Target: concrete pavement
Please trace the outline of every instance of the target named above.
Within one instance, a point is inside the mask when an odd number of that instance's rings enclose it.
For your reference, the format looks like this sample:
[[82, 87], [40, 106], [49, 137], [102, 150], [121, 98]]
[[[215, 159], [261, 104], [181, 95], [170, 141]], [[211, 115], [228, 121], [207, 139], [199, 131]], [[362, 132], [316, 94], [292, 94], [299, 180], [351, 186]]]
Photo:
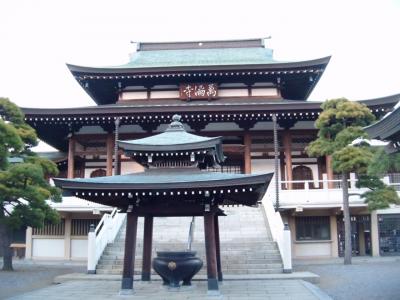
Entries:
[[145, 300], [154, 299], [173, 300], [196, 299], [256, 300], [283, 299], [304, 300], [331, 299], [324, 293], [315, 286], [302, 280], [258, 280], [224, 281], [220, 285], [221, 296], [207, 296], [207, 289], [206, 281], [200, 281], [194, 282], [192, 287], [188, 287], [182, 288], [178, 291], [171, 291], [167, 288], [161, 285], [160, 281], [143, 282], [139, 281], [134, 283], [135, 290], [135, 294], [131, 295], [119, 295], [120, 286], [120, 282], [116, 281], [91, 281], [75, 280], [52, 286], [10, 298], [14, 300], [57, 299], [61, 300], [72, 299], [126, 299]]

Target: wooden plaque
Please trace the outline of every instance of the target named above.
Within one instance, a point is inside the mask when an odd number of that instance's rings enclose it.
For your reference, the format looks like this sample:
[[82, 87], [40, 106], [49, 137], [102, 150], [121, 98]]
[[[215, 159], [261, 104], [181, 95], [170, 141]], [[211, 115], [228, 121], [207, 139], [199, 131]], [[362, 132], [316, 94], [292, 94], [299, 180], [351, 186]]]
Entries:
[[187, 84], [181, 84], [180, 87], [180, 99], [185, 100], [196, 99], [200, 99], [207, 100], [217, 98], [218, 94], [218, 88], [217, 84], [213, 83], [189, 83]]

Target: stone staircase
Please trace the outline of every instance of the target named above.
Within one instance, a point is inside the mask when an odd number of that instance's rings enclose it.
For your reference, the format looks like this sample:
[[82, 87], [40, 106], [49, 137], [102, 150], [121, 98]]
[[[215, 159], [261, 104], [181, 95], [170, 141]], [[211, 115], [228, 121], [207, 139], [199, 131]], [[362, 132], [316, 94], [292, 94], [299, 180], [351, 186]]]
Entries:
[[[282, 273], [283, 266], [277, 244], [273, 241], [263, 213], [263, 208], [236, 207], [223, 209], [228, 216], [219, 218], [221, 256], [222, 270], [223, 274], [261, 274]], [[188, 234], [191, 217], [174, 217], [164, 218], [158, 217], [154, 219], [153, 232], [153, 258], [156, 251], [167, 250], [186, 250]], [[122, 274], [122, 269], [124, 252], [125, 232], [126, 224], [123, 224], [119, 233], [113, 243], [107, 246], [97, 266], [96, 274]], [[206, 264], [203, 224], [203, 218], [196, 217], [193, 243], [192, 248], [203, 261], [204, 265], [199, 274], [206, 274]], [[143, 235], [143, 218], [139, 218], [135, 264], [135, 274], [140, 274], [142, 263]]]

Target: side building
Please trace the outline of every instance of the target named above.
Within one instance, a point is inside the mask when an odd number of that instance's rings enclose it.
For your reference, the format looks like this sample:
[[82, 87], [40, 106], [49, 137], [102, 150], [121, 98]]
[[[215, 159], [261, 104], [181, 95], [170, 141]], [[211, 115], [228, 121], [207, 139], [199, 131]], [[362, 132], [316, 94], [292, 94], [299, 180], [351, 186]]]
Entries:
[[[273, 133], [274, 117], [277, 125], [278, 184], [279, 202], [272, 184], [264, 198], [278, 208], [283, 221], [288, 223], [292, 234], [292, 254], [293, 258], [318, 257], [336, 257], [343, 254], [344, 238], [340, 176], [333, 173], [331, 157], [307, 157], [305, 147], [317, 137], [314, 123], [321, 111], [321, 102], [306, 100], [323, 74], [330, 57], [307, 61], [285, 62], [274, 60], [271, 49], [266, 48], [262, 39], [247, 40], [158, 43], [140, 43], [126, 65], [101, 68], [67, 65], [76, 80], [95, 102], [96, 106], [75, 108], [53, 109], [23, 108], [27, 122], [36, 129], [40, 138], [60, 151], [57, 161], [63, 178], [108, 176], [114, 173], [126, 174], [143, 170], [142, 166], [119, 151], [114, 155], [116, 134], [121, 141], [141, 138], [164, 131], [175, 113], [179, 113], [186, 130], [204, 136], [223, 136], [223, 151], [227, 156], [226, 161], [217, 168], [224, 172], [252, 174], [275, 172], [275, 153]], [[352, 221], [354, 255], [383, 255], [400, 253], [400, 234], [391, 232], [384, 220], [390, 214], [392, 229], [400, 227], [400, 212], [399, 208], [369, 213], [366, 206], [357, 195], [350, 198]], [[108, 207], [92, 207], [91, 203], [71, 199], [63, 201], [58, 209], [63, 212], [66, 222], [64, 233], [73, 232], [77, 222], [85, 228], [82, 233], [87, 233], [94, 212], [100, 215]], [[379, 118], [391, 111], [400, 99], [400, 94], [376, 99], [360, 100]], [[27, 239], [27, 257], [45, 257], [34, 243], [50, 233], [28, 232]], [[74, 259], [68, 242], [59, 234], [65, 249], [63, 258]], [[400, 177], [394, 174], [387, 177], [388, 182], [395, 185], [400, 182]], [[82, 234], [79, 251], [82, 259], [87, 242]], [[355, 189], [356, 177], [353, 173], [348, 184], [351, 190]], [[79, 209], [72, 209], [73, 201], [79, 202]]]

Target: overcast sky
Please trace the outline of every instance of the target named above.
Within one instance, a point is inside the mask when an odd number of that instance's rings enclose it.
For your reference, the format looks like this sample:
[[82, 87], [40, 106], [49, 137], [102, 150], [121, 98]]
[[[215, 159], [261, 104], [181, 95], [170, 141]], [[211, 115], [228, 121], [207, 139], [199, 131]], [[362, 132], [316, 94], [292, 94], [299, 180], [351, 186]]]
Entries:
[[288, 60], [314, 59], [332, 55], [331, 61], [310, 99], [319, 100], [344, 96], [350, 99], [366, 99], [400, 93], [400, 1], [265, 1], [221, 1], [217, 0], [187, 1], [98, 1], [68, 1], [1, 0], [0, 5], [0, 96], [8, 97], [19, 105], [27, 107], [64, 107], [93, 105], [94, 103], [73, 78], [64, 63], [92, 66], [116, 65], [126, 63], [133, 47], [130, 41], [169, 41], [248, 38], [272, 36], [267, 45], [274, 49], [275, 59]]

